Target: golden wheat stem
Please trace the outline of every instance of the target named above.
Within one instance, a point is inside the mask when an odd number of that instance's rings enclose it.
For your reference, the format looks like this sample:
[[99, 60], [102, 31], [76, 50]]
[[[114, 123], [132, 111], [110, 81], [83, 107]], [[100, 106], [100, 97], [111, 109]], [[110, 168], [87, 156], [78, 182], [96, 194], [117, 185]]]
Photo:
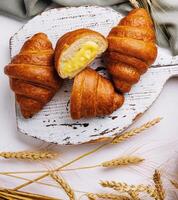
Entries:
[[143, 161], [144, 161], [144, 159], [136, 156], [122, 156], [122, 157], [110, 160], [110, 161], [103, 162], [101, 165], [104, 167], [117, 167], [127, 165], [133, 164], [137, 164]]
[[41, 200], [60, 200], [56, 198], [55, 198], [42, 195], [34, 194], [35, 193], [30, 193], [19, 191], [15, 191], [11, 189], [7, 189], [1, 188], [0, 191], [0, 196], [2, 195], [6, 197], [12, 197], [13, 199], [17, 198], [18, 199], [22, 199], [24, 200], [29, 199], [38, 200], [36, 199]]
[[178, 182], [174, 181], [175, 180], [170, 180], [171, 184], [176, 188], [174, 189], [178, 189]]
[[155, 188], [157, 192], [157, 194], [160, 200], [164, 200], [165, 198], [165, 192], [163, 188], [163, 184], [162, 184], [160, 172], [157, 170], [155, 170], [155, 172], [153, 176], [153, 180], [155, 184]]
[[136, 0], [129, 0], [130, 2], [134, 7], [135, 8], [139, 8], [140, 7], [138, 1]]
[[[85, 153], [78, 157], [74, 159], [69, 162], [68, 162], [61, 166], [56, 169], [55, 170], [55, 171], [59, 171], [64, 168], [74, 163], [83, 158], [96, 152], [103, 148], [105, 146], [109, 144], [110, 143], [107, 143], [103, 144], [96, 148], [86, 153]], [[37, 178], [32, 180], [20, 185], [15, 188], [14, 189], [14, 190], [18, 190], [24, 187], [26, 187], [26, 186], [38, 181], [48, 176], [49, 174], [49, 172], [47, 172], [42, 175], [38, 177]]]
[[155, 125], [161, 121], [161, 118], [159, 117], [142, 125], [141, 127], [133, 129], [120, 135], [115, 137], [112, 141], [111, 143], [114, 144], [116, 144], [124, 141], [132, 137], [137, 135], [142, 132]]
[[70, 200], [75, 200], [75, 196], [74, 192], [70, 186], [63, 178], [59, 177], [56, 173], [52, 172], [51, 174], [50, 172], [50, 175], [52, 178], [54, 180], [61, 186], [68, 196]]
[[[85, 153], [78, 157], [74, 159], [69, 162], [68, 162], [54, 170], [57, 171], [58, 171], [78, 161], [79, 160], [92, 154], [99, 151], [99, 150], [108, 145], [111, 143], [113, 144], [117, 143], [121, 143], [119, 142], [124, 141], [133, 136], [136, 135], [142, 131], [147, 129], [159, 122], [160, 122], [161, 118], [156, 118], [156, 119], [149, 122], [148, 122], [139, 128], [131, 131], [129, 135], [128, 131], [127, 134], [123, 134], [122, 137], [120, 136], [115, 137], [111, 142], [107, 143], [105, 143], [94, 149], [86, 153]], [[48, 172], [32, 180], [20, 185], [13, 189], [17, 190], [27, 186], [44, 178], [48, 176], [49, 174]]]
[[0, 152], [0, 157], [2, 157], [6, 159], [12, 159], [25, 160], [29, 160], [33, 161], [46, 159], [52, 159], [56, 158], [57, 154], [56, 152], [42, 151], [34, 151], [36, 152], [30, 151], [22, 151], [18, 152]]
[[[10, 177], [19, 179], [20, 180], [31, 181], [31, 179], [25, 178], [23, 177], [10, 174], [2, 174], [2, 175]], [[38, 181], [40, 182], [38, 182], [36, 183], [42, 185], [55, 188], [59, 188], [59, 186], [57, 185], [52, 184], [43, 182]], [[80, 193], [85, 193], [83, 194], [87, 193], [85, 191], [75, 190], [73, 191]]]

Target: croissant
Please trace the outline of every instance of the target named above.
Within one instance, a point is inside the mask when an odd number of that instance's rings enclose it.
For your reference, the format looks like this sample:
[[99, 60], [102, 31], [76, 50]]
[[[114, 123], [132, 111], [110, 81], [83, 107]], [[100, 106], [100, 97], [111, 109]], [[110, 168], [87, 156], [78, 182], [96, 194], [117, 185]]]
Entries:
[[77, 119], [89, 117], [103, 116], [111, 114], [113, 112], [120, 107], [121, 107], [124, 101], [124, 96], [115, 92], [112, 83], [108, 80], [100, 75], [94, 70], [89, 68], [87, 68], [81, 72], [75, 77], [71, 95], [70, 104], [70, 108], [71, 116], [73, 119]]
[[104, 61], [106, 64], [108, 72], [111, 74], [115, 87], [120, 91], [124, 93], [129, 92], [133, 84], [137, 83], [139, 80], [141, 75], [146, 72], [149, 66], [154, 63], [157, 56], [156, 38], [153, 23], [149, 15], [146, 10], [142, 8], [138, 8], [131, 11], [126, 17], [122, 19], [118, 25], [111, 30], [108, 36], [108, 40], [109, 46], [107, 51], [104, 57]]
[[106, 38], [99, 33], [89, 29], [80, 29], [67, 33], [58, 40], [55, 51], [55, 66], [58, 73], [61, 78], [72, 78], [81, 71], [88, 66], [88, 64], [92, 62], [96, 57], [102, 53], [107, 49], [108, 45]]
[[9, 76], [10, 80], [10, 85], [11, 89], [15, 92], [16, 99], [20, 107], [22, 115], [26, 118], [32, 117], [36, 113], [41, 110], [46, 103], [49, 102], [54, 95], [60, 87], [62, 82], [55, 71], [53, 65], [54, 49], [53, 51], [52, 45], [47, 36], [43, 33], [37, 33], [30, 39], [26, 41], [21, 49], [20, 53], [13, 58], [10, 64], [5, 67], [4, 72]]

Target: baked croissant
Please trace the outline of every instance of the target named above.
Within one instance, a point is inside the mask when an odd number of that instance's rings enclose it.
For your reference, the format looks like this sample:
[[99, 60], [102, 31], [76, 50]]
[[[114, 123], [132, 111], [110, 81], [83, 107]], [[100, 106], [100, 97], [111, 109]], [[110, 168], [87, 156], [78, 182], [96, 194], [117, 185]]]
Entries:
[[108, 40], [109, 46], [104, 58], [108, 71], [111, 75], [113, 79], [114, 84], [117, 89], [122, 92], [129, 92], [133, 84], [137, 83], [139, 80], [141, 75], [146, 72], [149, 66], [154, 63], [157, 56], [157, 48], [155, 43], [156, 39], [155, 35], [154, 26], [150, 16], [149, 15], [146, 10], [142, 8], [138, 8], [131, 11], [126, 17], [122, 19], [118, 25], [111, 30], [108, 36]]
[[109, 115], [110, 114], [120, 107], [121, 107], [124, 101], [124, 96], [116, 93], [113, 86], [111, 82], [97, 73], [94, 69], [87, 68], [81, 72], [75, 77], [73, 86], [72, 90], [70, 106], [71, 118], [76, 119], [84, 118]]
[[107, 49], [108, 45], [106, 38], [99, 33], [89, 29], [80, 29], [67, 33], [58, 40], [55, 51], [55, 66], [58, 73], [61, 78], [72, 78], [81, 71], [88, 66], [88, 64], [92, 62], [96, 57], [102, 53]]
[[51, 43], [48, 38], [46, 34], [42, 33], [37, 33], [30, 39], [26, 41], [21, 49], [20, 53], [13, 58], [10, 64], [5, 67], [5, 74], [9, 75], [10, 81], [10, 85], [11, 89], [15, 92], [16, 99], [20, 106], [22, 115], [26, 118], [32, 117], [36, 113], [41, 110], [46, 103], [50, 101], [61, 85], [61, 80], [54, 69], [53, 64], [54, 51]]

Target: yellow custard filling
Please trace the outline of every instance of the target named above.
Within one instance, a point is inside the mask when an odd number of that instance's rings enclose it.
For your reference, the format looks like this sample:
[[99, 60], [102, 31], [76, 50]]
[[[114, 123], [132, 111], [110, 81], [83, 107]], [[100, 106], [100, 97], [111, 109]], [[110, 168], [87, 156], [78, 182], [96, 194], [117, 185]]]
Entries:
[[64, 76], [71, 78], [75, 75], [75, 73], [80, 71], [81, 70], [91, 61], [95, 58], [99, 49], [99, 47], [96, 43], [92, 41], [87, 41], [89, 42], [84, 43], [81, 47], [70, 59], [63, 61], [62, 68], [62, 72]]

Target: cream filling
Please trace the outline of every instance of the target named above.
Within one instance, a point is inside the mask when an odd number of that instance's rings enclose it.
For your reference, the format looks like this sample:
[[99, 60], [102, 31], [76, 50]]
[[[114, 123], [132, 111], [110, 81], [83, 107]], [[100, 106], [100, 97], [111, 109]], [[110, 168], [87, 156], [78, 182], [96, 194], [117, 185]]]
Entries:
[[92, 41], [89, 41], [81, 45], [81, 48], [76, 51], [73, 55], [73, 56], [68, 59], [63, 61], [62, 64], [62, 75], [65, 77], [73, 78], [76, 74], [86, 67], [86, 65], [90, 63], [97, 55], [97, 53], [99, 49], [99, 47], [97, 43]]

